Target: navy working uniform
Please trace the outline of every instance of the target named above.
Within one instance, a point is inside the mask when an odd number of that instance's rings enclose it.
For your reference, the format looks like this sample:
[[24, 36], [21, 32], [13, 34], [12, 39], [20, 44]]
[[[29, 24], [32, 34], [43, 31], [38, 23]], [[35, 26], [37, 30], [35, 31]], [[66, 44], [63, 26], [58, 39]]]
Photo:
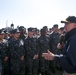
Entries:
[[48, 52], [46, 51], [50, 49], [49, 44], [49, 38], [50, 37], [46, 36], [46, 30], [45, 29], [41, 29], [40, 33], [41, 31], [41, 35], [38, 39], [39, 47], [39, 70], [41, 74], [42, 75], [50, 75], [49, 68], [49, 61], [44, 59], [42, 56], [42, 53], [46, 52]]
[[[27, 74], [28, 75], [37, 75], [38, 73], [38, 58], [35, 59], [34, 57], [36, 54], [37, 56], [39, 52], [38, 47], [37, 39], [33, 37], [33, 30], [32, 28], [28, 28], [28, 34], [29, 34], [27, 38], [25, 40], [24, 44], [26, 53], [25, 58], [26, 64], [26, 68], [27, 72], [26, 70]], [[29, 33], [31, 33], [32, 35], [32, 36], [31, 38]]]
[[[4, 33], [1, 29], [0, 32], [0, 60], [2, 63], [1, 62], [2, 66], [2, 74], [5, 75], [9, 75], [9, 63], [8, 56], [9, 58], [8, 51], [8, 44], [7, 40], [3, 39]], [[1, 40], [2, 40], [2, 41], [1, 42]]]
[[[11, 75], [25, 75], [25, 65], [24, 58], [22, 61], [21, 58], [25, 56], [24, 45], [24, 44], [23, 40], [18, 38], [16, 41], [16, 39], [12, 37], [9, 41], [9, 47], [10, 61]], [[17, 29], [14, 29], [12, 32], [13, 34], [18, 33]]]

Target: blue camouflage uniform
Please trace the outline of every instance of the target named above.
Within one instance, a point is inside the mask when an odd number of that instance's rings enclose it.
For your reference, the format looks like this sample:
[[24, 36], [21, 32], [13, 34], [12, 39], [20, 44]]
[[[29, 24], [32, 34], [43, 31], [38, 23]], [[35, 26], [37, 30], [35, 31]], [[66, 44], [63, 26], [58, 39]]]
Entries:
[[9, 52], [10, 56], [9, 54], [10, 58], [10, 65], [11, 71], [11, 75], [25, 75], [25, 63], [24, 58], [22, 61], [21, 58], [23, 56], [25, 56], [24, 44], [23, 40], [18, 38], [17, 40], [12, 37], [9, 41], [8, 44], [9, 48]]

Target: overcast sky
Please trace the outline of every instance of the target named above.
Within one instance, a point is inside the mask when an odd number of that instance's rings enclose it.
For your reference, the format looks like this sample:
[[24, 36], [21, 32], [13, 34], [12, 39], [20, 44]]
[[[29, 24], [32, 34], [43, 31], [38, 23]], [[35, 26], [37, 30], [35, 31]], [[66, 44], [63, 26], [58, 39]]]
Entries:
[[73, 16], [72, 15], [76, 16], [76, 0], [0, 0], [0, 28], [6, 27], [6, 21], [7, 23], [7, 24], [9, 27], [12, 22], [13, 22], [16, 28], [19, 24], [19, 26], [23, 26], [27, 28], [30, 27], [36, 27], [41, 28], [46, 25], [50, 28], [51, 27], [55, 24], [57, 24], [60, 26], [58, 27], [65, 26], [59, 22], [62, 20], [65, 20], [67, 16], [68, 17], [69, 15]]

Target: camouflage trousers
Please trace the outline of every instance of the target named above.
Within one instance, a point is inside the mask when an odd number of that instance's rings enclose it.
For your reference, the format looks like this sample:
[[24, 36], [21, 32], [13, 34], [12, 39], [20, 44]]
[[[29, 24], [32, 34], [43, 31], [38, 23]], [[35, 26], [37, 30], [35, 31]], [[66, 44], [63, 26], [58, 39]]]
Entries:
[[20, 62], [11, 63], [11, 75], [25, 75], [25, 62], [24, 61], [20, 61]]
[[2, 65], [2, 75], [10, 75], [10, 70], [9, 61], [4, 62], [3, 60]]
[[29, 58], [26, 62], [26, 69], [27, 75], [37, 75], [38, 73], [38, 60], [30, 59]]

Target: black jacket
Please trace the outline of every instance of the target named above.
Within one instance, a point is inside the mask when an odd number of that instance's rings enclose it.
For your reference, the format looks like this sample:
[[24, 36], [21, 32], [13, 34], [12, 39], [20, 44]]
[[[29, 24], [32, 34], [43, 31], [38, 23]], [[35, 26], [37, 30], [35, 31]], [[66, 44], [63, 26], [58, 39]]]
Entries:
[[66, 72], [71, 73], [76, 73], [76, 29], [72, 29], [71, 31], [66, 34], [65, 38], [66, 42], [64, 47], [62, 51], [62, 55], [56, 55], [55, 57], [55, 61], [58, 60], [59, 60], [62, 67]]

